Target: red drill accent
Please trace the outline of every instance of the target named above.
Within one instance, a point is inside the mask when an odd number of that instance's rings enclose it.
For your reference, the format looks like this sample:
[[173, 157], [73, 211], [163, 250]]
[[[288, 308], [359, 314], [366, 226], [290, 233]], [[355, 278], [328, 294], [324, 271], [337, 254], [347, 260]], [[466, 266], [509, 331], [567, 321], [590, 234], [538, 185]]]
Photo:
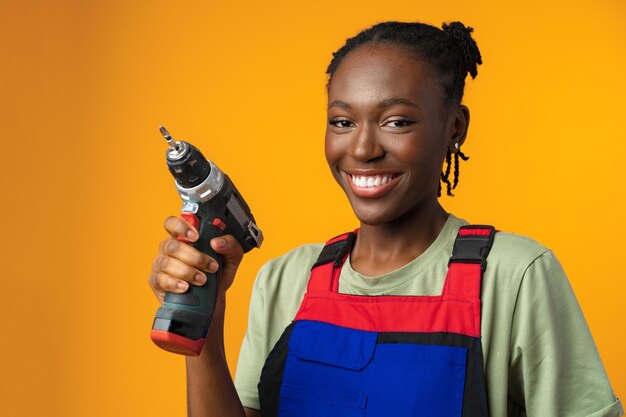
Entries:
[[212, 222], [211, 223], [213, 226], [222, 231], [224, 231], [226, 228], [226, 224], [219, 218], [214, 218]]
[[200, 230], [200, 220], [195, 214], [191, 213], [182, 213], [181, 216], [182, 217], [186, 220], [199, 232]]
[[175, 353], [182, 354], [188, 356], [198, 356], [201, 352], [206, 338], [202, 338], [195, 341], [173, 333], [161, 330], [152, 330], [150, 336], [154, 343], [163, 349]]

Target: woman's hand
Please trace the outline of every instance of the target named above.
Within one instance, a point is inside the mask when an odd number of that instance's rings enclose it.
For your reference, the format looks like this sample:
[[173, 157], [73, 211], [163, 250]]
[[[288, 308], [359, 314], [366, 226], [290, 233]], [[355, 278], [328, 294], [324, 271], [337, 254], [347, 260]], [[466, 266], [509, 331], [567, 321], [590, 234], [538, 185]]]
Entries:
[[[226, 360], [223, 336], [225, 305], [225, 293], [232, 283], [243, 256], [243, 251], [240, 245], [231, 234], [211, 239], [210, 245], [216, 253], [222, 255], [223, 261], [215, 311], [201, 354], [195, 357], [191, 356], [186, 357], [188, 416], [218, 416], [241, 417], [258, 416], [253, 412], [248, 412], [244, 410], [237, 395]], [[206, 281], [205, 272], [212, 273], [217, 271], [218, 265], [215, 259], [189, 245], [199, 239], [199, 232], [182, 217], [169, 216], [164, 223], [164, 227], [170, 236], [160, 242], [158, 255], [154, 260], [148, 282], [158, 299], [162, 304], [166, 292], [179, 293], [185, 292], [192, 285], [203, 285]]]
[[[158, 255], [154, 260], [148, 282], [159, 301], [162, 303], [166, 292], [181, 293], [185, 292], [189, 285], [202, 285], [207, 281], [204, 272], [214, 273], [219, 268], [216, 260], [191, 246], [188, 242], [193, 243], [199, 238], [198, 231], [182, 217], [169, 216], [164, 223], [164, 227], [170, 236], [160, 242]], [[237, 269], [243, 257], [243, 251], [240, 245], [232, 235], [224, 235], [224, 236], [212, 239], [210, 244], [214, 251], [223, 256], [223, 261], [218, 294], [218, 298], [222, 297], [233, 282]]]

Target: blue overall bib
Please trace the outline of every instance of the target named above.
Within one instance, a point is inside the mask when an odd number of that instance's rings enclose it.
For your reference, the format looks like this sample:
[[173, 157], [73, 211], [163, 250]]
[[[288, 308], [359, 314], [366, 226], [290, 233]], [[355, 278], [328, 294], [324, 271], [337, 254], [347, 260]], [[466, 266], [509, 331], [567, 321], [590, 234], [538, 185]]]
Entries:
[[340, 272], [355, 239], [355, 233], [346, 233], [328, 241], [312, 269], [306, 293], [294, 321], [287, 327], [269, 355], [263, 368], [258, 386], [262, 417], [403, 417], [414, 416], [437, 417], [487, 417], [488, 413], [480, 336], [480, 292], [482, 275], [496, 230], [491, 226], [462, 226], [457, 234], [441, 296], [364, 296], [338, 293]]

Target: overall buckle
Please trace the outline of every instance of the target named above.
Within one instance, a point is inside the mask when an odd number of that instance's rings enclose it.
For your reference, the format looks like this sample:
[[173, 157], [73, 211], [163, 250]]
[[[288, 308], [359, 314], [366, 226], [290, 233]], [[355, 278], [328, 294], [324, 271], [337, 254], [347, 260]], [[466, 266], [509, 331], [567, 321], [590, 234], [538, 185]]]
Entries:
[[[448, 263], [448, 267], [452, 262], [465, 263], [477, 263], [481, 265], [481, 272], [485, 271], [487, 263], [486, 259], [489, 253], [493, 243], [495, 234], [495, 227], [486, 225], [467, 225], [461, 227], [454, 243], [452, 254]], [[472, 229], [481, 229], [488, 234], [471, 233]], [[462, 234], [461, 230], [466, 230], [470, 232]]]
[[346, 238], [332, 243], [325, 246], [321, 252], [315, 264], [313, 265], [312, 269], [328, 263], [333, 262], [335, 268], [342, 265], [344, 256], [350, 251], [355, 239], [356, 234], [352, 232], [348, 232]]

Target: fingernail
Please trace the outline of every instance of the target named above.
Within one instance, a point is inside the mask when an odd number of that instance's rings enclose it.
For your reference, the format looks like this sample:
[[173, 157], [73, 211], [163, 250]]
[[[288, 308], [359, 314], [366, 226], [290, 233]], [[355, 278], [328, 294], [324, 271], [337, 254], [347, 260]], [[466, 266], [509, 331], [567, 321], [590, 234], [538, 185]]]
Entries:
[[214, 272], [217, 271], [218, 267], [219, 266], [217, 262], [213, 261], [211, 261], [208, 266], [208, 268], [210, 272]]
[[186, 290], [188, 288], [188, 284], [186, 282], [182, 281], [181, 281], [177, 283], [177, 288], [181, 290]]
[[228, 245], [227, 244], [225, 239], [218, 239], [217, 244], [218, 247], [220, 248], [224, 248]]
[[206, 275], [201, 273], [199, 273], [195, 275], [194, 280], [197, 283], [202, 285], [203, 284], [206, 282]]
[[196, 239], [197, 237], [197, 235], [195, 231], [191, 229], [189, 229], [186, 233], [186, 237], [190, 239]]

